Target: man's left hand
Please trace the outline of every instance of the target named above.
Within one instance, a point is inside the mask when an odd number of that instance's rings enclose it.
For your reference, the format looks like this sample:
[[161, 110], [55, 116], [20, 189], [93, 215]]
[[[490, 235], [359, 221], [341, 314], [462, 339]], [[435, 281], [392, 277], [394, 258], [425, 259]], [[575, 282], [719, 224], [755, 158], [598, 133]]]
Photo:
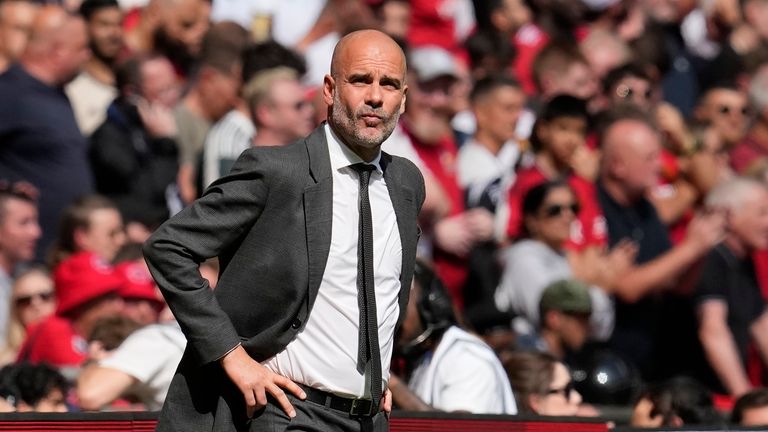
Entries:
[[392, 407], [392, 391], [387, 388], [384, 392], [383, 396], [380, 402], [380, 410], [384, 412], [387, 418], [389, 418], [391, 413]]

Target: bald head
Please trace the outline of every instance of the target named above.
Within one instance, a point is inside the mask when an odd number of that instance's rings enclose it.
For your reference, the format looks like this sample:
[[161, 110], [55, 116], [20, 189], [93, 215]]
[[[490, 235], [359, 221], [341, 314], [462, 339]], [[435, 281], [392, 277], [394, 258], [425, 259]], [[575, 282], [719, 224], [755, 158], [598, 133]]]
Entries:
[[82, 17], [69, 13], [59, 6], [47, 5], [39, 10], [32, 25], [29, 39], [26, 49], [22, 58], [22, 62], [28, 71], [43, 81], [53, 85], [64, 84], [76, 76], [81, 67], [90, 56], [86, 26]]
[[363, 160], [370, 161], [379, 154], [381, 143], [389, 137], [397, 123], [399, 116], [404, 110], [407, 90], [406, 80], [406, 60], [403, 52], [393, 39], [381, 32], [373, 30], [363, 30], [348, 34], [337, 44], [332, 58], [330, 75], [325, 76], [323, 87], [323, 98], [328, 108], [328, 122], [330, 126], [349, 148], [359, 155]]
[[339, 41], [334, 50], [331, 63], [330, 73], [332, 77], [337, 77], [340, 68], [365, 51], [369, 51], [369, 54], [381, 56], [383, 58], [388, 57], [394, 61], [399, 62], [402, 67], [402, 76], [405, 80], [406, 62], [405, 54], [397, 43], [390, 37], [384, 33], [376, 30], [360, 30], [348, 34]]
[[603, 136], [602, 146], [603, 150], [603, 164], [601, 172], [601, 176], [604, 182], [614, 183], [626, 192], [629, 197], [636, 198], [642, 195], [657, 183], [660, 166], [660, 156], [661, 146], [659, 134], [647, 123], [637, 119], [624, 119], [615, 122], [607, 128]]

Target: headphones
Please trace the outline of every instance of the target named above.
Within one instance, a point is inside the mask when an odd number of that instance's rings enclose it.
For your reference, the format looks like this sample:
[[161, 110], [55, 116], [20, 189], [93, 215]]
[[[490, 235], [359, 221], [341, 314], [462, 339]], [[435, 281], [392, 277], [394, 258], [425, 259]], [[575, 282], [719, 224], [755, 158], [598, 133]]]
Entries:
[[419, 284], [420, 292], [417, 307], [419, 317], [424, 328], [423, 332], [406, 345], [405, 351], [413, 350], [431, 337], [440, 335], [446, 329], [456, 323], [452, 300], [440, 280], [431, 268], [417, 259], [414, 271], [414, 281]]

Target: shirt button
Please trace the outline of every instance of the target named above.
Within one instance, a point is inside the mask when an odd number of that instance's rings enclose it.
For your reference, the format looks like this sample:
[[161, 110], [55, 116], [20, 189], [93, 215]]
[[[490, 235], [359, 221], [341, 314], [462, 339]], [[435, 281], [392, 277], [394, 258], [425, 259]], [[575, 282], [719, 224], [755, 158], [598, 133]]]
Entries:
[[302, 323], [300, 319], [297, 318], [292, 322], [291, 327], [294, 329], [299, 329]]

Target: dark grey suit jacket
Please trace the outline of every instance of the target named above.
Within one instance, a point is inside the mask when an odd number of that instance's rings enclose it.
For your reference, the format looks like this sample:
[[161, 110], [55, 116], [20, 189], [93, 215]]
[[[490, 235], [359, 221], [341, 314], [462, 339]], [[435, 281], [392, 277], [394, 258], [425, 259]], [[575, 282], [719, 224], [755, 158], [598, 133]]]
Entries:
[[[212, 184], [203, 197], [161, 226], [145, 244], [144, 254], [151, 271], [188, 339], [188, 346], [171, 385], [157, 430], [200, 431], [235, 431], [247, 427], [243, 397], [224, 373], [217, 360], [240, 342], [256, 361], [262, 361], [281, 351], [303, 327], [315, 301], [330, 249], [332, 216], [332, 173], [324, 130], [321, 125], [309, 137], [284, 147], [252, 148], [243, 153], [229, 175]], [[399, 295], [400, 319], [404, 318], [413, 271], [418, 237], [417, 217], [425, 196], [423, 180], [417, 168], [408, 160], [382, 153], [381, 164], [397, 220], [402, 247], [401, 291]], [[216, 290], [212, 291], [198, 272], [198, 264], [217, 255], [220, 260], [220, 277]]]

